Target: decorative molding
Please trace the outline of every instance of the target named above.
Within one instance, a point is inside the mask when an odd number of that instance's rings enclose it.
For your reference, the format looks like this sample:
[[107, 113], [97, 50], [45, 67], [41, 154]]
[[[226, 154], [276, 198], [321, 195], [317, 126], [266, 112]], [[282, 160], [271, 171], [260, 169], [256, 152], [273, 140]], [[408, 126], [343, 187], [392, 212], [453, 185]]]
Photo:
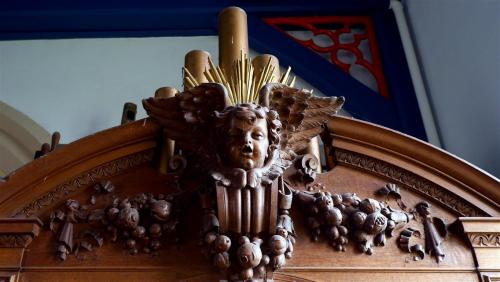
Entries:
[[35, 218], [28, 218], [26, 219], [22, 218], [18, 219], [12, 218], [0, 218], [0, 248], [24, 248], [28, 246], [32, 241], [36, 237], [37, 237], [43, 224], [39, 219]]
[[[51, 221], [49, 227], [51, 231], [59, 230], [56, 240], [56, 255], [63, 262], [71, 253], [78, 257], [78, 253], [84, 250], [91, 251], [102, 246], [107, 238], [112, 242], [120, 242], [133, 256], [139, 252], [155, 254], [158, 249], [162, 246], [164, 237], [177, 234], [177, 227], [179, 222], [175, 215], [175, 210], [178, 203], [173, 195], [161, 195], [155, 196], [149, 193], [139, 193], [132, 197], [113, 197], [113, 202], [99, 208], [80, 204], [78, 200], [67, 199], [63, 211], [57, 210], [50, 215]], [[95, 194], [89, 198], [93, 199], [114, 192], [114, 185], [109, 181], [100, 181], [106, 185], [99, 184], [95, 185]], [[90, 223], [91, 227], [78, 231], [76, 226], [81, 223]]]
[[358, 153], [346, 150], [336, 148], [334, 152], [334, 157], [336, 162], [366, 170], [389, 179], [397, 183], [402, 184], [420, 193], [424, 194], [437, 201], [461, 215], [470, 217], [487, 216], [484, 212], [463, 199], [444, 189], [438, 185], [415, 174], [409, 171], [380, 160]]
[[96, 182], [104, 178], [107, 178], [118, 174], [123, 170], [134, 167], [152, 160], [154, 151], [152, 150], [145, 151], [123, 157], [104, 164], [75, 177], [60, 185], [55, 189], [43, 195], [22, 208], [13, 217], [28, 217], [33, 216], [36, 212], [62, 198], [73, 193], [83, 187]]
[[33, 238], [31, 235], [25, 234], [1, 234], [0, 237], [0, 247], [5, 248], [5, 247], [9, 248], [24, 247], [28, 246], [31, 242]]
[[463, 232], [469, 240], [470, 244], [475, 256], [476, 265], [482, 277], [482, 281], [496, 281], [496, 279], [500, 278], [500, 265], [498, 259], [500, 256], [500, 217], [461, 217], [459, 220], [462, 226], [457, 225], [456, 229]]
[[467, 235], [471, 243], [474, 248], [500, 248], [500, 232], [498, 233], [482, 233], [476, 232], [478, 233], [467, 233]]

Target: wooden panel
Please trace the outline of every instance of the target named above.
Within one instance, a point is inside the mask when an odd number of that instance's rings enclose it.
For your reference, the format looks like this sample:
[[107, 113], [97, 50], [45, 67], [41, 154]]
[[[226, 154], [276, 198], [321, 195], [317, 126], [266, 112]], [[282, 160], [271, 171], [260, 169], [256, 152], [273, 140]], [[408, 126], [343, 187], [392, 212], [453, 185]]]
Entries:
[[[361, 254], [354, 248], [353, 244], [348, 244], [347, 252], [337, 252], [324, 241], [316, 242], [310, 242], [305, 229], [306, 224], [305, 219], [298, 214], [295, 207], [291, 213], [299, 234], [293, 258], [287, 262], [287, 267], [302, 267], [321, 268], [334, 266], [339, 268], [356, 266], [411, 269], [428, 268], [434, 268], [442, 270], [456, 268], [475, 269], [474, 260], [467, 243], [458, 236], [449, 236], [444, 243], [444, 247], [446, 255], [445, 260], [438, 265], [434, 259], [428, 256], [423, 261], [413, 261], [410, 255], [400, 250], [397, 246], [397, 237], [389, 238], [385, 247], [375, 247], [373, 256]], [[374, 195], [375, 191], [387, 183], [384, 179], [343, 166], [338, 166], [329, 172], [319, 176], [317, 182], [326, 183], [326, 191], [338, 193], [353, 192], [363, 199], [368, 197], [382, 201], [385, 199]], [[402, 198], [407, 207], [412, 208], [419, 202], [423, 200], [421, 196], [403, 187], [401, 191]], [[433, 216], [444, 218], [449, 222], [453, 222], [457, 216], [436, 204], [432, 208]], [[422, 223], [411, 221], [410, 226], [417, 228], [423, 233]], [[398, 208], [396, 202], [389, 202], [393, 207]]]
[[[424, 282], [433, 281], [439, 282], [458, 281], [464, 282], [469, 281], [479, 281], [478, 275], [471, 270], [462, 270], [444, 271], [439, 273], [426, 271], [386, 271], [382, 270], [376, 271], [372, 269], [350, 269], [346, 270], [331, 271], [319, 270], [295, 271], [282, 271], [269, 276], [273, 277], [275, 281], [293, 281], [297, 282], [314, 281], [408, 281]], [[166, 281], [187, 281], [191, 282], [204, 281], [217, 281], [222, 278], [216, 274], [208, 275], [199, 274], [194, 270], [186, 271], [183, 275], [167, 269], [159, 270], [133, 269], [95, 270], [97, 269], [66, 271], [59, 269], [43, 268], [45, 269], [27, 269], [20, 274], [20, 281], [54, 281], [55, 278], [58, 281]]]
[[[143, 254], [132, 256], [119, 244], [106, 241], [105, 245], [91, 253], [83, 251], [76, 257], [71, 255], [65, 263], [56, 260], [53, 243], [57, 234], [44, 230], [25, 254], [22, 281], [48, 281], [57, 277], [58, 282], [71, 280], [88, 281], [102, 279], [117, 281], [123, 277], [130, 281], [174, 281], [208, 273], [218, 275], [201, 253], [197, 243], [200, 223], [198, 203], [193, 202], [184, 222], [183, 241], [178, 244], [170, 242], [155, 255]], [[468, 246], [457, 235], [449, 236], [444, 243], [446, 256], [444, 261], [438, 265], [433, 258], [427, 256], [423, 261], [413, 261], [411, 255], [398, 249], [396, 238], [390, 238], [385, 247], [376, 247], [373, 256], [359, 254], [350, 243], [346, 252], [337, 252], [324, 241], [311, 242], [305, 228], [305, 219], [298, 214], [296, 206], [292, 212], [298, 236], [293, 259], [288, 260], [283, 273], [318, 281], [334, 281], [338, 279], [359, 280], [370, 277], [370, 281], [379, 281], [393, 276], [395, 280], [412, 277], [425, 278], [434, 277], [439, 281], [476, 281], [474, 260]], [[374, 191], [386, 184], [384, 179], [348, 167], [338, 166], [333, 170], [318, 177], [318, 182], [327, 183], [326, 190], [334, 192], [355, 192], [362, 198], [368, 197], [383, 200], [374, 196]], [[146, 164], [109, 179], [115, 184], [117, 195], [127, 195], [132, 196], [139, 192], [168, 193], [173, 188], [166, 185], [170, 177], [158, 173], [151, 165]], [[411, 207], [421, 200], [420, 196], [409, 190], [403, 188], [401, 192], [404, 203]], [[456, 218], [454, 214], [438, 206], [432, 206], [433, 215], [452, 221]], [[89, 189], [83, 189], [75, 198], [83, 202], [89, 197]], [[422, 225], [413, 221], [412, 226], [422, 229]]]
[[21, 264], [23, 256], [24, 250], [23, 248], [0, 248], [0, 269], [5, 270], [18, 270]]
[[[403, 269], [398, 271], [390, 270], [386, 270], [360, 269], [352, 268], [351, 269], [332, 271], [318, 270], [311, 269], [300, 272], [285, 271], [297, 277], [309, 279], [312, 281], [376, 281], [385, 282], [406, 281], [417, 282], [447, 282], [451, 281], [470, 282], [479, 281], [477, 274], [472, 270], [459, 270], [461, 269], [440, 272], [414, 271], [410, 271]], [[298, 281], [296, 280], [285, 280], [288, 281]]]
[[[447, 193], [486, 215], [500, 215], [496, 196], [497, 180], [488, 176], [446, 153], [405, 136], [372, 125], [336, 117], [329, 127], [335, 129], [333, 154], [352, 152], [360, 163], [337, 159], [337, 164], [332, 170], [317, 177], [316, 182], [324, 185], [326, 190], [334, 193], [355, 192], [359, 197], [386, 201], [397, 209], [397, 202], [373, 194], [376, 190], [393, 181], [400, 184], [402, 199], [408, 208], [413, 208], [419, 201], [426, 200], [432, 204], [432, 215], [453, 222], [460, 214], [460, 210], [441, 199], [419, 191], [415, 185], [429, 182], [438, 196]], [[131, 197], [138, 193], [145, 192], [168, 194], [177, 191], [177, 186], [171, 185], [173, 176], [160, 174], [154, 166], [151, 159], [159, 131], [158, 127], [138, 122], [103, 132], [79, 141], [30, 164], [0, 185], [6, 192], [0, 196], [0, 214], [15, 214], [28, 205], [34, 214], [47, 221], [50, 212], [59, 208], [66, 199], [72, 198], [88, 204], [96, 180], [80, 181], [78, 175], [86, 174], [108, 163], [140, 153], [149, 152], [150, 158], [130, 166], [124, 166], [110, 174], [102, 174], [100, 179], [110, 179], [116, 187], [114, 195], [121, 197]], [[174, 281], [186, 279], [190, 281], [209, 281], [220, 276], [201, 252], [198, 242], [201, 223], [199, 201], [194, 198], [185, 208], [187, 212], [181, 219], [181, 241], [166, 240], [162, 249], [156, 253], [131, 255], [118, 243], [110, 243], [107, 237], [104, 246], [92, 252], [82, 251], [77, 256], [71, 255], [63, 263], [56, 258], [54, 250], [57, 233], [45, 229], [22, 254], [21, 249], [0, 249], [0, 270], [14, 271], [22, 260], [21, 281], [119, 281]], [[317, 242], [310, 241], [304, 217], [295, 205], [291, 212], [297, 234], [297, 241], [293, 257], [280, 272], [274, 274], [277, 281], [332, 281], [345, 280], [394, 281], [398, 280], [427, 281], [478, 281], [474, 257], [469, 244], [459, 235], [448, 235], [443, 244], [445, 255], [444, 262], [437, 264], [434, 258], [427, 255], [422, 261], [415, 261], [412, 255], [399, 249], [396, 237], [389, 238], [385, 247], [375, 247], [372, 256], [360, 253], [349, 243], [345, 252], [337, 252], [322, 238]], [[38, 206], [37, 198], [76, 180], [78, 188], [59, 193], [58, 198]], [[182, 180], [182, 187], [191, 191], [205, 184], [205, 179], [194, 173], [195, 177]], [[486, 261], [479, 260], [483, 271], [492, 270], [497, 258], [482, 250], [480, 254]], [[112, 194], [98, 201], [96, 207], [112, 201]], [[412, 221], [409, 225], [423, 232], [422, 222]], [[406, 173], [414, 173], [415, 186], [406, 180]], [[380, 172], [388, 167], [393, 168], [391, 176]], [[86, 224], [78, 224], [77, 231], [84, 229]], [[372, 168], [373, 161], [380, 163]]]

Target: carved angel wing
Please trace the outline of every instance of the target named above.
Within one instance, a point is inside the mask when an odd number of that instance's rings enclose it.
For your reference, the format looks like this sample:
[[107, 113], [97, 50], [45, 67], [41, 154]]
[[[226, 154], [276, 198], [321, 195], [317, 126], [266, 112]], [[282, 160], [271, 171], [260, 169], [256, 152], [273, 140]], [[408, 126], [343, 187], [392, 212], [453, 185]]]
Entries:
[[150, 117], [158, 122], [164, 129], [168, 137], [176, 141], [183, 149], [192, 151], [203, 146], [207, 139], [207, 135], [210, 130], [209, 124], [213, 121], [214, 111], [223, 111], [229, 104], [229, 98], [226, 90], [223, 85], [215, 83], [205, 83], [169, 98], [150, 98], [142, 100], [143, 106]]
[[340, 110], [345, 100], [344, 97], [317, 97], [312, 95], [308, 90], [291, 88], [285, 85], [273, 83], [263, 87], [260, 93], [260, 104], [266, 106], [278, 112], [283, 128], [281, 135], [281, 142], [282, 158], [289, 160], [298, 152], [306, 148], [308, 142], [314, 137], [321, 133], [323, 129], [322, 126], [329, 118]]

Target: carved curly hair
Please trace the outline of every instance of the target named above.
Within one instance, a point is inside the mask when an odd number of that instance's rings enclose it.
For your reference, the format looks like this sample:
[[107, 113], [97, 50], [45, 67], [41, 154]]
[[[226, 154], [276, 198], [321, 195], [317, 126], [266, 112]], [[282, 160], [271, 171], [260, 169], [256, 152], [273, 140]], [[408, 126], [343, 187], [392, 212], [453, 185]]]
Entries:
[[229, 121], [234, 117], [252, 123], [254, 122], [256, 118], [262, 119], [266, 119], [268, 134], [269, 145], [268, 150], [268, 155], [272, 155], [273, 151], [279, 148], [280, 142], [280, 136], [282, 125], [279, 119], [279, 116], [277, 112], [264, 106], [257, 105], [253, 103], [249, 104], [246, 103], [228, 107], [221, 112], [215, 112], [215, 121], [216, 135], [220, 137], [226, 135], [229, 129]]

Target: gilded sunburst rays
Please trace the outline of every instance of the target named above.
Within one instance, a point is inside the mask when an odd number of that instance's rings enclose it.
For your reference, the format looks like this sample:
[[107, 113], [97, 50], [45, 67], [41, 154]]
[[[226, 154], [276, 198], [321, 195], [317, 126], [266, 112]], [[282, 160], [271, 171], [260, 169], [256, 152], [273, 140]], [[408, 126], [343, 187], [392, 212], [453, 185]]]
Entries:
[[[295, 76], [291, 77], [290, 74], [291, 69], [289, 66], [285, 73], [279, 77], [275, 77], [275, 68], [280, 67], [272, 64], [272, 58], [270, 58], [264, 68], [260, 71], [256, 70], [252, 64], [250, 58], [242, 52], [239, 59], [234, 62], [229, 74], [224, 70], [214, 64], [210, 57], [208, 59], [210, 68], [204, 71], [205, 78], [210, 82], [223, 84], [227, 89], [231, 104], [258, 102], [259, 90], [266, 84], [279, 82], [293, 87], [296, 79]], [[197, 86], [200, 84], [187, 68], [183, 68], [186, 85], [190, 88]]]

